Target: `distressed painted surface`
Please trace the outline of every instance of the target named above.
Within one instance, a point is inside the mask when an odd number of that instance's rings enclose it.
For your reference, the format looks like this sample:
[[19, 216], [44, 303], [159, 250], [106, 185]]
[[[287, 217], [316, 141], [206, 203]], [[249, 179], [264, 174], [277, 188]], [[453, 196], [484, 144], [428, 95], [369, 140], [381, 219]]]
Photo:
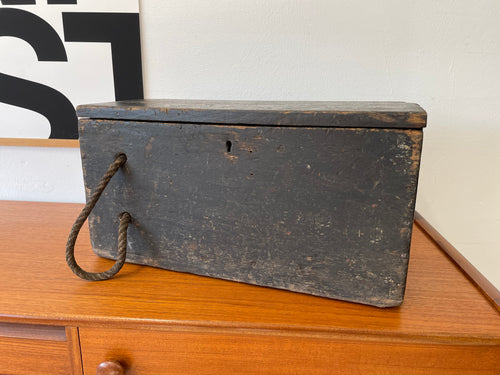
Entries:
[[129, 211], [134, 219], [129, 231], [128, 261], [152, 266], [380, 306], [400, 305], [404, 295], [421, 146], [422, 131], [391, 129], [217, 126], [81, 119], [80, 124], [80, 141], [87, 192], [96, 185], [116, 153], [123, 152], [129, 157], [125, 168], [114, 177], [90, 218], [92, 243], [96, 254], [113, 258], [116, 250], [118, 213]]
[[216, 124], [227, 124], [322, 127], [415, 128], [425, 127], [427, 114], [418, 104], [399, 102], [356, 102], [302, 101], [298, 102], [288, 101], [235, 101], [160, 99], [150, 99], [148, 100], [134, 100], [79, 106], [77, 112], [79, 116], [93, 118], [165, 122], [178, 122]]

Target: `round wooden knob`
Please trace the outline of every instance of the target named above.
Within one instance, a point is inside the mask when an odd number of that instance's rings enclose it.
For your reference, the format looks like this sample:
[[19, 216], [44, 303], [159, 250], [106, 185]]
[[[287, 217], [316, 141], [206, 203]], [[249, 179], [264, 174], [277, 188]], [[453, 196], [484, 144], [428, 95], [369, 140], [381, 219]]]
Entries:
[[125, 370], [123, 366], [118, 362], [114, 361], [105, 361], [107, 362], [102, 362], [97, 368], [96, 375], [125, 375]]

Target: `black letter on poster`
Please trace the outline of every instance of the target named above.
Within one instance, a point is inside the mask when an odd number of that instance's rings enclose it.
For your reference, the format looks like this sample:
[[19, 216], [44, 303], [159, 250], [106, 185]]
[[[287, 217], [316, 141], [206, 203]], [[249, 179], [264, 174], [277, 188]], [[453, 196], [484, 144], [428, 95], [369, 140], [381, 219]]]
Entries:
[[[70, 101], [63, 95], [57, 91], [41, 84], [0, 73], [0, 102], [31, 110], [41, 114], [49, 120], [51, 131], [49, 138], [70, 139], [78, 139], [77, 121], [78, 122], [74, 108]], [[19, 9], [0, 8], [0, 36], [9, 36], [19, 38], [29, 43], [36, 53], [38, 61], [67, 61], [66, 51], [61, 40], [55, 30], [45, 21], [36, 15]]]
[[114, 80], [115, 100], [143, 99], [143, 87], [141, 53], [140, 37], [139, 14], [135, 13], [63, 13], [63, 21], [65, 38], [65, 42], [110, 42], [111, 46]]
[[[1, 0], [2, 5], [34, 5], [36, 4], [36, 0]], [[77, 0], [47, 0], [47, 4], [77, 4]]]
[[3, 0], [1, 1], [2, 5], [35, 5], [37, 1], [33, 0]]

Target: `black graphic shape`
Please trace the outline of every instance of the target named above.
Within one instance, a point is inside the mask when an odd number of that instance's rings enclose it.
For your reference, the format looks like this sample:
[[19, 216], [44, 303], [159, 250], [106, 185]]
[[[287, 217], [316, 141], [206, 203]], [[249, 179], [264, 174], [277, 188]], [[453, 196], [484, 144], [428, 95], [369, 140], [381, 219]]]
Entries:
[[0, 73], [0, 87], [3, 87], [0, 91], [0, 102], [31, 110], [41, 114], [49, 120], [51, 128], [50, 139], [78, 139], [77, 122], [77, 117], [73, 106], [69, 100], [61, 93], [47, 86], [30, 81]]
[[1, 0], [2, 5], [34, 5], [36, 4], [36, 0]]
[[8, 8], [0, 8], [0, 36], [9, 36], [19, 38], [29, 43], [36, 53], [39, 61], [67, 61], [67, 55], [62, 41], [56, 31], [46, 21], [34, 14], [20, 9]]
[[[1, 4], [4, 5], [34, 5], [36, 4], [36, 0], [1, 0]], [[77, 0], [47, 0], [47, 4], [77, 4]]]
[[[73, 105], [64, 95], [49, 87], [30, 81], [0, 73], [0, 102], [35, 111], [46, 117], [50, 123], [51, 131], [49, 138], [59, 138], [74, 139], [78, 138], [77, 123], [77, 117]], [[34, 14], [18, 9], [0, 8], [0, 36], [9, 36], [19, 38], [29, 43], [34, 50], [39, 61], [67, 61], [67, 56], [62, 42], [55, 30], [45, 21]]]
[[116, 100], [143, 99], [143, 87], [141, 53], [140, 35], [139, 14], [135, 13], [63, 13], [63, 19], [65, 42], [111, 42], [115, 95]]
[[77, 0], [48, 0], [47, 3], [50, 4], [77, 4]]

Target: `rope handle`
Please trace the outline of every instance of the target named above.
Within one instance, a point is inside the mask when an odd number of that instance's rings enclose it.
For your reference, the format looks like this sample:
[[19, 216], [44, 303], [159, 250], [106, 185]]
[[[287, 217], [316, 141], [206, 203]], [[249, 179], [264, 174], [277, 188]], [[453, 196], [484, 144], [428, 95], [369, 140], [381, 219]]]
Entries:
[[83, 279], [91, 281], [97, 281], [110, 279], [120, 271], [126, 259], [127, 239], [127, 232], [128, 226], [131, 221], [130, 213], [124, 212], [119, 215], [118, 244], [118, 256], [116, 261], [112, 268], [107, 271], [99, 273], [93, 273], [85, 271], [77, 264], [74, 254], [74, 248], [79, 233], [84, 223], [97, 203], [107, 185], [119, 169], [126, 163], [127, 159], [126, 154], [120, 153], [110, 165], [96, 188], [92, 193], [89, 199], [76, 220], [69, 235], [66, 247], [66, 261], [73, 273]]

